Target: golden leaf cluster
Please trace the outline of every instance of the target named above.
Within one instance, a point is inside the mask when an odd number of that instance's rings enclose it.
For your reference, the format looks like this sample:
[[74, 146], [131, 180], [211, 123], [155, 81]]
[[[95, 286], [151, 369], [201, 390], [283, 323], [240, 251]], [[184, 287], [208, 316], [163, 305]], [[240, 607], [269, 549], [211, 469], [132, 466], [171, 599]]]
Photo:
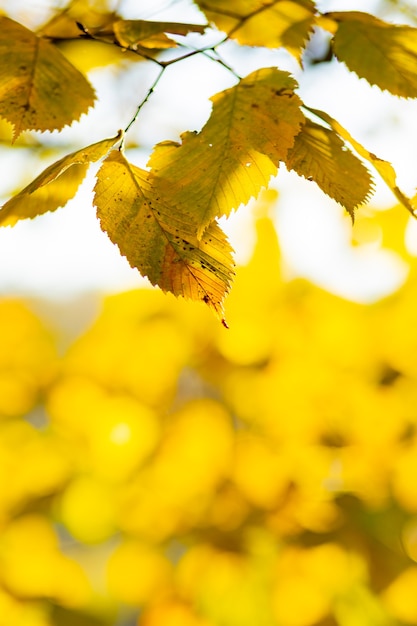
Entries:
[[[35, 217], [63, 206], [74, 196], [90, 164], [105, 158], [97, 176], [94, 201], [101, 225], [132, 266], [163, 290], [207, 304], [224, 324], [224, 299], [230, 290], [234, 273], [232, 251], [217, 221], [257, 196], [277, 174], [280, 164], [317, 184], [323, 192], [346, 208], [353, 220], [357, 208], [369, 201], [375, 187], [364, 161], [376, 171], [413, 216], [415, 202], [398, 188], [393, 167], [368, 151], [326, 112], [310, 108], [297, 94], [298, 84], [290, 74], [275, 67], [262, 67], [244, 77], [223, 59], [223, 46], [231, 41], [243, 47], [284, 48], [302, 65], [306, 48], [315, 28], [327, 29], [334, 56], [363, 79], [398, 97], [417, 98], [415, 61], [417, 28], [406, 25], [390, 24], [373, 15], [358, 11], [320, 12], [314, 0], [195, 0], [204, 23], [187, 23], [125, 18], [116, 12], [74, 0], [56, 10], [36, 32], [4, 15], [0, 19], [0, 116], [13, 125], [14, 141], [25, 131], [58, 131], [78, 120], [95, 104], [95, 92], [89, 81], [64, 54], [66, 49], [69, 58], [82, 57], [85, 43], [99, 45], [97, 54], [122, 67], [142, 60], [158, 69], [158, 74], [124, 131], [114, 130], [114, 139], [107, 138], [62, 157], [0, 208], [0, 225], [11, 225], [21, 219]], [[162, 141], [154, 147], [145, 171], [130, 162], [125, 137], [156, 89], [167, 68], [199, 54], [227, 69], [235, 84], [211, 97], [212, 111], [202, 130], [182, 133], [180, 142]], [[218, 35], [217, 44], [206, 44], [204, 37], [208, 27]], [[201, 44], [188, 44], [188, 34]], [[163, 57], [167, 50], [177, 56]], [[102, 50], [112, 49], [108, 58]]]

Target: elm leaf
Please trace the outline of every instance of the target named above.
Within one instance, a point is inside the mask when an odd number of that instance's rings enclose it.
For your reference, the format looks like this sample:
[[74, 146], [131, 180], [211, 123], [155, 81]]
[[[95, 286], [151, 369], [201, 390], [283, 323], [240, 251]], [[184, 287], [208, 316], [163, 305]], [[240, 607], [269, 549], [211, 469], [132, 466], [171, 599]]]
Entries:
[[361, 161], [350, 151], [334, 130], [327, 129], [307, 119], [304, 127], [297, 136], [293, 147], [287, 155], [286, 164], [300, 175], [315, 182], [329, 196], [345, 207], [352, 217], [356, 207], [366, 201], [372, 190], [372, 180], [368, 171]]
[[167, 33], [181, 35], [185, 35], [191, 32], [196, 32], [202, 34], [207, 27], [206, 25], [191, 24], [170, 22], [165, 22], [138, 20], [120, 20], [113, 23], [113, 30], [117, 40], [123, 47], [135, 49], [139, 45], [146, 47], [171, 47], [177, 44], [164, 34]]
[[154, 285], [158, 285], [163, 291], [207, 304], [224, 324], [223, 300], [230, 287], [234, 272], [230, 246], [225, 235], [215, 221], [207, 228], [201, 240], [197, 238], [186, 217], [172, 205], [168, 205], [154, 191], [152, 174], [129, 163], [119, 151], [112, 151], [104, 161], [98, 173], [94, 201], [101, 227], [130, 263], [134, 267]]
[[398, 96], [409, 98], [417, 98], [417, 29], [410, 26], [389, 24], [371, 15], [357, 11], [351, 12], [338, 12], [326, 14], [328, 18], [337, 22], [338, 26], [333, 42], [333, 46], [336, 57], [361, 78], [366, 79], [369, 83]]
[[59, 130], [77, 120], [94, 104], [95, 96], [94, 90], [87, 80], [63, 55], [54, 45], [18, 23], [1, 15], [0, 20], [0, 115], [14, 125], [14, 140], [25, 130], [50, 131]]
[[148, 164], [156, 178], [155, 183], [160, 193], [181, 210], [195, 226], [199, 238], [214, 218], [228, 215], [253, 197], [257, 197], [262, 188], [267, 187], [272, 176], [277, 175], [279, 160], [284, 160], [305, 119], [300, 109], [302, 102], [294, 92], [297, 83], [288, 73], [274, 68], [265, 68], [252, 73], [233, 87], [213, 96], [213, 111], [207, 123], [199, 133], [186, 133], [182, 135], [182, 143], [164, 142], [157, 144]]
[[350, 144], [357, 153], [371, 164], [402, 205], [416, 218], [417, 212], [417, 196], [411, 199], [404, 194], [397, 184], [395, 171], [393, 167], [389, 162], [382, 159], [366, 149], [363, 145], [353, 138], [347, 130], [338, 122], [325, 112], [313, 108], [305, 107], [307, 109], [325, 122], [341, 137]]
[[242, 45], [276, 48], [284, 47], [300, 61], [302, 52], [315, 24], [315, 3], [311, 0], [283, 0], [267, 3], [262, 0], [196, 0], [196, 3], [210, 21], [214, 23], [218, 29], [230, 33], [231, 38], [235, 39]]
[[57, 209], [64, 206], [76, 193], [85, 176], [90, 164], [99, 160], [106, 155], [111, 148], [117, 143], [122, 135], [122, 131], [115, 137], [100, 141], [75, 152], [65, 156], [48, 167], [35, 179], [21, 191], [4, 204], [0, 211], [0, 226], [11, 226], [21, 219], [32, 218]]

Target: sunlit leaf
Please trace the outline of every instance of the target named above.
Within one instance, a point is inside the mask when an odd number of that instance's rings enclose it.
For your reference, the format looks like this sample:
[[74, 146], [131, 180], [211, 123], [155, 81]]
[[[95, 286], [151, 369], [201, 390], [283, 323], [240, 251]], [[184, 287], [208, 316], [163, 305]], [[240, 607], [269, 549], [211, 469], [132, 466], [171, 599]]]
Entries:
[[0, 225], [5, 226], [13, 225], [21, 219], [32, 218], [64, 206], [76, 193], [87, 172], [89, 165], [103, 157], [121, 137], [121, 132], [115, 137], [106, 139], [86, 147], [62, 158], [45, 169], [39, 176], [20, 192], [3, 205], [0, 211]]
[[368, 171], [359, 159], [355, 157], [336, 133], [307, 119], [305, 125], [295, 139], [294, 147], [289, 151], [286, 160], [287, 166], [306, 178], [314, 181], [328, 195], [345, 207], [352, 216], [356, 206], [367, 200], [372, 190], [372, 180]]
[[337, 58], [345, 63], [349, 70], [354, 71], [359, 77], [364, 78], [370, 83], [390, 92], [394, 95], [413, 98], [417, 97], [417, 71], [416, 67], [417, 49], [417, 29], [410, 26], [402, 26], [389, 24], [371, 15], [357, 11], [350, 12], [339, 12], [327, 14], [329, 18], [338, 22], [338, 29], [334, 36], [333, 45]]
[[59, 130], [75, 121], [93, 105], [95, 97], [94, 90], [84, 76], [70, 64], [56, 47], [20, 24], [2, 15], [0, 19], [0, 114], [14, 125], [14, 139], [24, 130]]
[[139, 20], [120, 20], [113, 24], [114, 32], [117, 40], [122, 46], [135, 49], [139, 42], [142, 46], [149, 47], [167, 47], [175, 45], [175, 42], [164, 35], [164, 33], [168, 33], [180, 35], [185, 35], [191, 32], [203, 33], [206, 27], [205, 25], [188, 24], [184, 23], [162, 22]]
[[395, 196], [404, 207], [414, 216], [417, 209], [417, 196], [411, 199], [406, 196], [397, 185], [396, 178], [396, 174], [394, 169], [390, 163], [378, 157], [374, 154], [368, 151], [365, 147], [352, 137], [348, 131], [338, 122], [325, 112], [313, 108], [305, 107], [328, 124], [336, 133], [350, 144], [358, 154], [368, 161], [376, 170]]
[[284, 47], [298, 59], [312, 30], [315, 20], [315, 3], [311, 0], [283, 0], [267, 3], [257, 0], [197, 0], [197, 3], [207, 16], [219, 29], [229, 33], [231, 37], [238, 40], [241, 44], [253, 46]]
[[88, 30], [92, 28], [94, 32], [99, 30], [104, 31], [106, 28], [110, 30], [112, 24], [120, 18], [115, 12], [110, 9], [109, 3], [105, 2], [96, 5], [82, 0], [72, 0], [66, 6], [59, 11], [55, 12], [52, 16], [37, 32], [44, 37], [54, 39], [71, 39], [84, 37], [83, 28]]
[[95, 190], [95, 203], [102, 228], [117, 245], [130, 264], [135, 267], [155, 285], [178, 296], [204, 302], [223, 320], [223, 300], [229, 288], [234, 273], [230, 247], [224, 234], [216, 223], [212, 223], [199, 241], [181, 211], [177, 211], [175, 203], [169, 204], [155, 193], [152, 175], [127, 162], [121, 153], [115, 151], [109, 155], [100, 169]]
[[200, 133], [187, 133], [182, 136], [182, 143], [165, 142], [156, 146], [149, 163], [156, 177], [159, 190], [175, 206], [180, 207], [181, 211], [200, 236], [214, 218], [226, 215], [259, 194], [260, 190], [268, 185], [271, 177], [277, 173], [279, 161], [285, 159], [288, 149], [293, 145], [295, 136], [299, 131], [304, 118], [300, 110], [301, 101], [293, 91], [297, 84], [286, 72], [271, 68], [256, 71], [231, 88], [214, 96], [212, 115]]

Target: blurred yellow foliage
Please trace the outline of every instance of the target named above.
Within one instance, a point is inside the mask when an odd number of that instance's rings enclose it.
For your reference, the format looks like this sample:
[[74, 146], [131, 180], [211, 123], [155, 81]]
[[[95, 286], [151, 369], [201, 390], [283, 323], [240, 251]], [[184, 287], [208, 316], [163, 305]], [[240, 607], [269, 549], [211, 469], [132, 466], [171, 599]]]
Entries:
[[368, 306], [347, 302], [302, 280], [285, 281], [281, 276], [279, 246], [269, 213], [276, 197], [269, 192], [256, 207], [258, 242], [250, 263], [240, 269], [228, 303], [228, 332], [204, 309], [146, 289], [107, 297], [97, 318], [58, 359], [53, 337], [28, 304], [5, 298], [0, 303], [0, 626], [332, 626], [417, 624], [416, 586], [417, 582], [417, 397], [416, 266], [398, 233], [391, 239], [384, 234], [390, 223], [386, 214], [377, 212], [371, 218], [382, 232], [381, 243], [406, 260], [410, 269], [408, 282], [389, 298]]

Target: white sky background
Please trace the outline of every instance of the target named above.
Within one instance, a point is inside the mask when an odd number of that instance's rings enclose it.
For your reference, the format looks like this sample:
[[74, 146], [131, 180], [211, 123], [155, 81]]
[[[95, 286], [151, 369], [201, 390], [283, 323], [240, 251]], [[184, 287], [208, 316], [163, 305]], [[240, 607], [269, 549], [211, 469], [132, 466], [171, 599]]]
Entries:
[[[118, 291], [144, 284], [137, 271], [132, 269], [99, 227], [92, 204], [92, 188], [95, 180], [90, 176], [75, 199], [64, 208], [31, 221], [22, 221], [13, 228], [0, 229], [0, 294], [19, 294], [66, 298], [88, 290]], [[290, 276], [302, 275], [341, 295], [361, 301], [371, 301], [390, 292], [406, 278], [406, 268], [396, 257], [373, 246], [353, 248], [349, 245], [351, 230], [350, 221], [337, 204], [329, 199], [313, 184], [286, 172], [282, 166], [276, 182], [280, 195], [277, 213], [278, 231]], [[336, 62], [320, 64], [302, 73], [288, 53], [272, 51], [263, 55], [253, 50], [239, 57], [231, 44], [221, 49], [224, 58], [243, 75], [261, 66], [276, 65], [293, 73], [300, 84], [300, 97], [310, 106], [324, 109], [341, 123], [372, 152], [393, 163], [398, 175], [398, 183], [408, 194], [413, 194], [417, 185], [417, 102], [401, 100], [370, 86], [347, 71], [343, 65]], [[148, 147], [165, 139], [178, 139], [179, 132], [201, 128], [210, 111], [209, 96], [234, 84], [233, 77], [219, 65], [202, 58], [195, 57], [169, 68], [128, 137]], [[112, 135], [127, 124], [151, 81], [143, 63], [116, 77], [107, 69], [94, 71], [89, 75], [101, 99], [92, 112], [61, 135], [51, 136], [74, 141], [74, 149]], [[49, 164], [33, 155], [23, 158], [21, 149], [8, 149], [0, 149], [1, 170], [0, 201], [5, 200], [25, 174], [28, 182]], [[170, 0], [121, 2], [124, 17], [176, 20], [196, 20], [196, 10], [187, 9], [187, 0], [180, 0], [169, 8]], [[242, 208], [223, 225], [235, 249], [237, 262], [246, 262], [254, 241], [250, 208]], [[373, 12], [378, 3], [374, 0], [324, 0], [319, 4], [322, 10], [359, 10]], [[0, 8], [28, 25], [27, 14], [19, 14], [19, 7], [30, 7], [34, 17], [47, 5], [46, 0], [19, 3], [12, 0], [0, 3]], [[396, 201], [381, 183], [373, 200], [376, 206], [392, 206]], [[145, 152], [135, 151], [127, 155], [140, 166], [146, 163]], [[120, 102], [120, 90], [114, 87], [114, 80], [128, 83], [128, 91], [123, 90], [124, 101]], [[178, 6], [184, 7], [184, 14], [180, 16]]]

